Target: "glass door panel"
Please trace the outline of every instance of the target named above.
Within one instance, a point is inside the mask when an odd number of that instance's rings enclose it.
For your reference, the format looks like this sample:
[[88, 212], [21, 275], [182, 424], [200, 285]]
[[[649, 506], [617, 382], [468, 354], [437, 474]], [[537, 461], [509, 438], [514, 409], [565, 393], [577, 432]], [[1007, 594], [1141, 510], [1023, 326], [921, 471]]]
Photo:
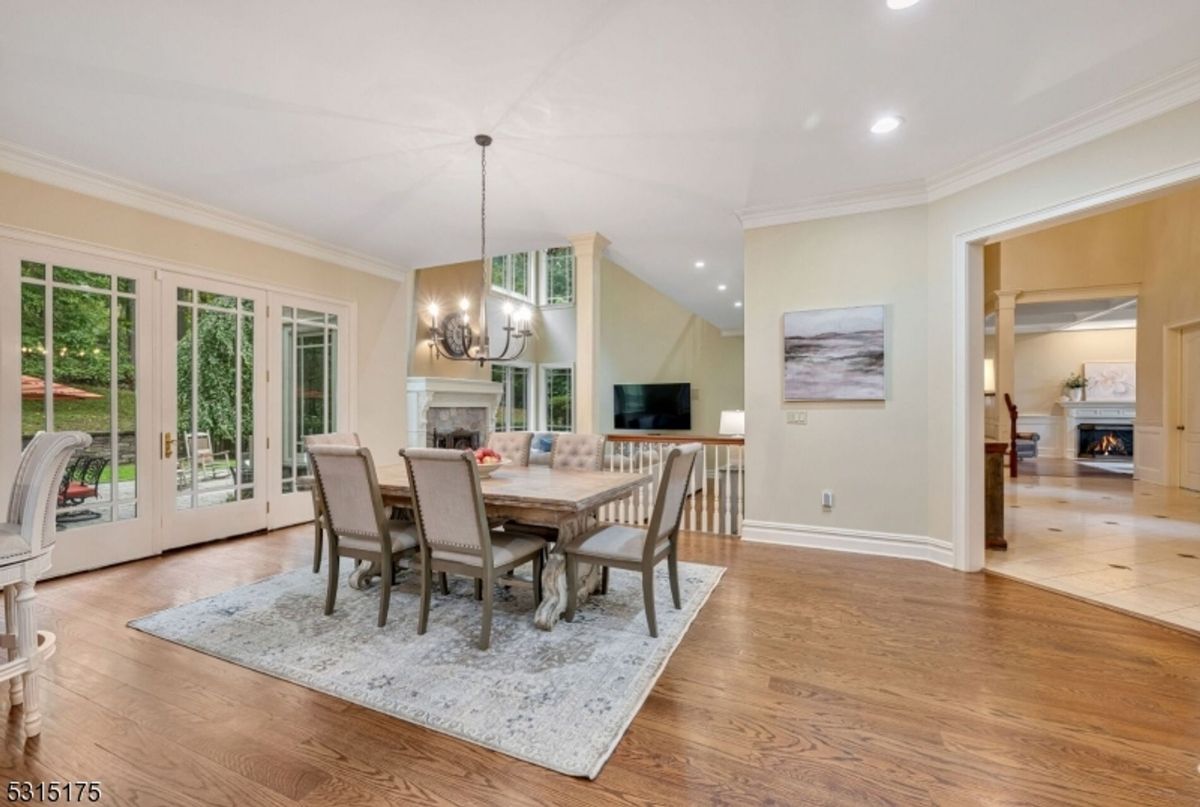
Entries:
[[345, 307], [328, 302], [271, 294], [271, 309], [279, 311], [278, 346], [272, 357], [272, 368], [278, 368], [279, 387], [271, 391], [271, 408], [278, 418], [278, 425], [271, 431], [278, 435], [277, 482], [272, 485], [278, 504], [272, 504], [271, 523], [273, 527], [312, 519], [311, 490], [313, 482], [304, 443], [307, 435], [349, 430], [348, 424], [339, 419], [339, 413], [346, 411], [346, 379], [341, 375], [347, 348], [341, 329], [347, 317]]
[[162, 452], [168, 478], [173, 479], [170, 494], [173, 526], [165, 531], [164, 546], [178, 546], [265, 528], [265, 507], [256, 500], [255, 461], [262, 451], [259, 419], [265, 416], [259, 357], [265, 352], [257, 314], [263, 294], [254, 290], [180, 275], [171, 277], [164, 295], [171, 331], [168, 336], [164, 370], [171, 389], [166, 401]]
[[[152, 530], [139, 473], [153, 448], [148, 403], [139, 397], [140, 382], [151, 374], [148, 309], [139, 293], [145, 293], [151, 280], [142, 268], [68, 252], [5, 242], [0, 245], [0, 258], [5, 264], [5, 283], [15, 283], [20, 289], [3, 286], [3, 297], [19, 306], [19, 334], [2, 333], [5, 344], [19, 345], [20, 420], [18, 448], [23, 449], [37, 431], [81, 430], [91, 435], [92, 445], [72, 458], [56, 490], [56, 528], [67, 533], [58, 540], [52, 573], [61, 574], [117, 562], [152, 553]], [[10, 264], [20, 273], [6, 274]], [[17, 380], [4, 378], [6, 386]]]

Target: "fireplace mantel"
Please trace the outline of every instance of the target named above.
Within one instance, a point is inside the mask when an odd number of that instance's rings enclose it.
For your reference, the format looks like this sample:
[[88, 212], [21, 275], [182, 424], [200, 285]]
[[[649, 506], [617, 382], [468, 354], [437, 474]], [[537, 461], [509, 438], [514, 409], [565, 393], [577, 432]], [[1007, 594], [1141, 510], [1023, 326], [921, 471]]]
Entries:
[[1131, 401], [1082, 401], [1078, 402], [1068, 401], [1059, 404], [1063, 412], [1064, 455], [1069, 458], [1077, 458], [1078, 426], [1082, 423], [1125, 425], [1133, 426], [1136, 415], [1136, 403]]
[[442, 407], [483, 408], [487, 410], [486, 424], [494, 423], [496, 412], [504, 390], [500, 383], [475, 379], [430, 377], [410, 377], [407, 381], [407, 406], [408, 446], [426, 446], [429, 409]]

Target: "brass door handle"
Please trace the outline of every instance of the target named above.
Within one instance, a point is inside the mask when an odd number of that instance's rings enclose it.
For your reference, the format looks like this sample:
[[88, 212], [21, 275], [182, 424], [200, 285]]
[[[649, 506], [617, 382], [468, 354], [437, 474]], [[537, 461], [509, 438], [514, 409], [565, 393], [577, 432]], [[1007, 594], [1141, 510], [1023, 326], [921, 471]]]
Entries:
[[1175, 428], [1179, 431], [1185, 431], [1186, 429], [1185, 425], [1179, 425]]
[[175, 440], [171, 432], [164, 432], [162, 448], [164, 458], [171, 458], [173, 455], [173, 449]]

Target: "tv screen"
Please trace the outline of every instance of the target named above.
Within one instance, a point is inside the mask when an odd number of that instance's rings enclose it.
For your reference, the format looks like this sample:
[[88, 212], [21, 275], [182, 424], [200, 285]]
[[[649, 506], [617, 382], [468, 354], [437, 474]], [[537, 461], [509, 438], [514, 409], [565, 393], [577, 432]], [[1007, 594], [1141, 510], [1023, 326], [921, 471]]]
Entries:
[[691, 396], [689, 383], [659, 383], [655, 384], [619, 384], [614, 386], [614, 428], [621, 429], [654, 430], [691, 430]]

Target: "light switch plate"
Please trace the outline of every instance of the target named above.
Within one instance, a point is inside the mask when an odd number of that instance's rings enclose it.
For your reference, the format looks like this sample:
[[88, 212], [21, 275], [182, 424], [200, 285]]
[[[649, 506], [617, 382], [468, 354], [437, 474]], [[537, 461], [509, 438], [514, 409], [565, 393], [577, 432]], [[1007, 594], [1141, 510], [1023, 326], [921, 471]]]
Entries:
[[793, 425], [807, 425], [807, 411], [799, 410], [788, 410], [786, 414], [785, 423]]

